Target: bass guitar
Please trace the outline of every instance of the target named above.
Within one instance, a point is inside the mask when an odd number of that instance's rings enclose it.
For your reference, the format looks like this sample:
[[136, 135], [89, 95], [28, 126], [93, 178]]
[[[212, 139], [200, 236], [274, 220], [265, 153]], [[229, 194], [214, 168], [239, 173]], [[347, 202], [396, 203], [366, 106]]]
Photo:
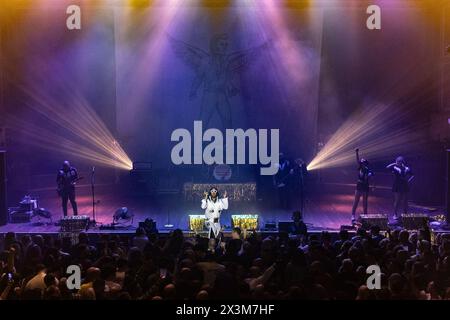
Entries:
[[[64, 185], [60, 183], [61, 184], [58, 184], [57, 192], [58, 196], [60, 196], [61, 198], [64, 189]], [[75, 179], [71, 182], [71, 185], [74, 185], [79, 181], [83, 179], [83, 177], [79, 177]]]

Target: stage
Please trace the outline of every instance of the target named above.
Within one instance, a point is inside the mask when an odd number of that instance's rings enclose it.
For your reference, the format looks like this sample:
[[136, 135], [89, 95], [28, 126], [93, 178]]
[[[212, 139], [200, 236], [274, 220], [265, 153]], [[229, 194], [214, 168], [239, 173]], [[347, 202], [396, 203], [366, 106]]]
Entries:
[[[111, 233], [130, 234], [134, 233], [138, 224], [148, 218], [154, 220], [160, 233], [167, 233], [178, 228], [187, 234], [191, 234], [189, 227], [189, 215], [204, 214], [204, 210], [200, 209], [200, 202], [185, 201], [181, 194], [158, 194], [146, 197], [135, 197], [125, 194], [119, 185], [101, 185], [96, 187], [95, 207], [97, 227], [89, 227], [87, 233]], [[339, 231], [342, 226], [351, 226], [351, 212], [354, 196], [352, 192], [353, 185], [343, 185], [323, 184], [315, 188], [325, 191], [320, 194], [316, 191], [310, 193], [306, 195], [303, 217], [309, 232], [316, 232], [328, 231], [334, 233]], [[10, 223], [0, 227], [0, 233], [12, 232], [25, 234], [46, 233], [58, 234], [60, 230], [58, 223], [62, 215], [60, 200], [53, 188], [44, 188], [31, 191], [30, 195], [38, 199], [39, 205], [52, 213], [52, 223], [48, 220], [33, 218], [31, 222], [21, 223]], [[277, 232], [277, 230], [265, 230], [266, 223], [278, 225], [279, 222], [290, 221], [292, 212], [298, 208], [298, 204], [293, 201], [291, 210], [283, 210], [263, 199], [258, 199], [251, 203], [234, 203], [230, 201], [230, 208], [222, 213], [221, 221], [226, 233], [231, 231], [231, 216], [242, 214], [257, 214], [259, 218], [258, 225], [258, 232]], [[369, 214], [382, 213], [392, 215], [392, 198], [387, 190], [379, 188], [369, 198]], [[93, 219], [93, 213], [91, 189], [89, 184], [81, 184], [77, 189], [77, 199], [79, 215], [85, 215]], [[113, 222], [113, 214], [120, 207], [126, 207], [134, 215], [132, 224], [126, 227], [102, 228]], [[410, 202], [410, 213], [426, 213], [430, 216], [435, 216], [443, 213], [443, 208], [437, 207], [423, 207]], [[361, 203], [356, 213], [362, 213]], [[340, 193], [328, 191], [333, 189], [342, 191]], [[69, 203], [69, 215], [73, 214]], [[163, 227], [168, 224], [174, 225], [170, 228]]]
[[[250, 183], [240, 196], [249, 198], [243, 204], [230, 200], [230, 209], [222, 213], [221, 221], [227, 231], [231, 226], [231, 214], [258, 214], [260, 231], [267, 225], [290, 220], [293, 211], [299, 209], [298, 198], [294, 194], [291, 210], [280, 209], [272, 178], [295, 189], [306, 174], [309, 178], [303, 217], [310, 230], [337, 230], [350, 223], [356, 181], [361, 170], [364, 183], [377, 185], [370, 193], [369, 213], [393, 215], [393, 179], [406, 182], [411, 213], [442, 214], [446, 196], [447, 150], [449, 146], [447, 83], [439, 70], [448, 65], [448, 46], [440, 32], [443, 23], [438, 19], [426, 20], [416, 5], [387, 6], [382, 18], [387, 30], [368, 28], [366, 4], [326, 3], [272, 6], [271, 1], [251, 1], [244, 5], [228, 1], [218, 1], [212, 6], [193, 1], [147, 1], [141, 6], [106, 3], [83, 4], [73, 16], [68, 13], [65, 1], [43, 1], [43, 9], [20, 1], [20, 7], [11, 6], [8, 18], [0, 23], [0, 53], [4, 74], [0, 79], [0, 167], [0, 222], [7, 221], [7, 208], [15, 206], [26, 194], [38, 198], [39, 206], [52, 213], [52, 222], [10, 223], [0, 227], [0, 232], [58, 232], [62, 209], [55, 191], [56, 175], [65, 159], [85, 178], [76, 187], [79, 214], [94, 218], [91, 191], [91, 172], [95, 171], [96, 222], [100, 225], [110, 224], [117, 208], [126, 207], [134, 214], [133, 224], [125, 232], [132, 233], [141, 221], [151, 217], [163, 233], [167, 224], [185, 231], [189, 230], [189, 215], [202, 215], [199, 195], [209, 188], [199, 188], [189, 202], [182, 194], [186, 183]], [[83, 11], [84, 27], [62, 23], [74, 19]], [[426, 13], [435, 11], [441, 18], [442, 8], [423, 4]], [[401, 176], [387, 168], [397, 159]], [[248, 192], [254, 185], [260, 190], [253, 195]], [[403, 20], [397, 15], [400, 8], [405, 11]]]

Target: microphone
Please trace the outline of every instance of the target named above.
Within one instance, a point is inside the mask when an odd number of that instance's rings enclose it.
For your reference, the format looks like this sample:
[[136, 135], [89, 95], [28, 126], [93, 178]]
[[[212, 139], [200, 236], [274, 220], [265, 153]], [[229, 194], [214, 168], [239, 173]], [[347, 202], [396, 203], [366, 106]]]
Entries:
[[94, 184], [95, 170], [95, 166], [92, 167], [91, 176], [91, 183], [93, 187]]

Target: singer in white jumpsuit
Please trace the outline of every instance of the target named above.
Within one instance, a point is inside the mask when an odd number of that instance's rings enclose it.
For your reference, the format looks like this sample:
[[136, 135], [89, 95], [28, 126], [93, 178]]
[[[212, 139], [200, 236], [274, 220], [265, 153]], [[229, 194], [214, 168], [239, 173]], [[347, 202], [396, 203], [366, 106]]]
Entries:
[[217, 189], [212, 188], [207, 198], [202, 199], [201, 208], [205, 210], [205, 216], [206, 220], [205, 223], [208, 229], [208, 235], [210, 239], [213, 235], [216, 239], [219, 235], [220, 230], [221, 232], [220, 218], [222, 210], [228, 210], [228, 199], [225, 194], [224, 198], [219, 199]]

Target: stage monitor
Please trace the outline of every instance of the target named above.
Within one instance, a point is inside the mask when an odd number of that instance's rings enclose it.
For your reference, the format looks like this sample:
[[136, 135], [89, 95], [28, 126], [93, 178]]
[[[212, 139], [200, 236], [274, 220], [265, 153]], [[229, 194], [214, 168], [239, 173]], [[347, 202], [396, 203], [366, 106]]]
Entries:
[[387, 230], [389, 222], [387, 214], [361, 214], [360, 216], [361, 222], [361, 226], [366, 229], [370, 229], [373, 226], [377, 226], [382, 230]]
[[427, 226], [429, 222], [429, 219], [428, 214], [424, 213], [411, 213], [407, 214], [402, 214], [401, 217], [401, 221], [404, 228], [408, 230], [418, 230]]

